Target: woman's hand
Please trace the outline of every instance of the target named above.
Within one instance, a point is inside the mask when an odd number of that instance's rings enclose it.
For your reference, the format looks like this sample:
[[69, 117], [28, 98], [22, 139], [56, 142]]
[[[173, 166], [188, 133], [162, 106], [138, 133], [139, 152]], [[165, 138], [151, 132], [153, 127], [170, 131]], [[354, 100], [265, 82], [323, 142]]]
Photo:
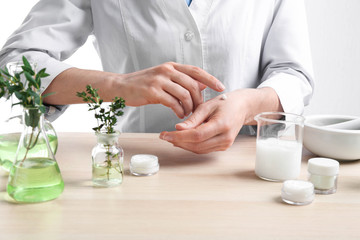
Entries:
[[122, 75], [119, 88], [122, 93], [122, 97], [126, 100], [126, 104], [130, 106], [140, 106], [150, 104], [162, 104], [172, 109], [179, 118], [187, 116], [197, 108], [203, 101], [201, 91], [207, 87], [207, 86], [219, 92], [223, 91], [225, 88], [219, 80], [200, 68], [193, 66], [169, 62], [155, 67], [128, 74]]
[[244, 89], [226, 93], [227, 98], [224, 101], [220, 95], [198, 106], [194, 113], [185, 121], [176, 125], [177, 131], [171, 132], [161, 132], [160, 138], [169, 142], [178, 147], [200, 154], [209, 153], [215, 151], [223, 151], [229, 148], [233, 143], [241, 128], [245, 124], [255, 124], [253, 118], [258, 113], [265, 111], [282, 111], [282, 107], [275, 91], [270, 88], [264, 88], [260, 89]]
[[89, 83], [93, 88], [99, 89], [99, 93], [105, 101], [109, 102], [117, 96], [126, 99], [126, 106], [140, 106], [150, 104], [162, 104], [172, 109], [179, 118], [187, 116], [197, 108], [203, 101], [201, 93], [207, 86], [219, 92], [223, 91], [225, 88], [219, 80], [200, 68], [193, 66], [169, 62], [154, 67], [131, 73], [125, 74], [120, 74], [100, 71], [88, 70], [73, 68], [68, 69], [59, 74], [51, 83], [44, 93], [56, 92], [44, 100], [45, 103], [55, 105], [62, 105], [78, 103], [82, 103], [80, 99], [75, 94], [84, 90]]

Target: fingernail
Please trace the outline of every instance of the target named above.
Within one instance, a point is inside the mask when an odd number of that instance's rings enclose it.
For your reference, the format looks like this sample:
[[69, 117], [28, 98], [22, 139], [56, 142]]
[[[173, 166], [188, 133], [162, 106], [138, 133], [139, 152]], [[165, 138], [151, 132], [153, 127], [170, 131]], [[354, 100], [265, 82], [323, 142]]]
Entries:
[[185, 128], [186, 128], [188, 124], [185, 122], [180, 123], [176, 124], [176, 127]]
[[189, 124], [187, 122], [183, 122], [178, 124], [181, 125], [183, 127], [185, 127]]
[[222, 91], [225, 90], [225, 86], [220, 82], [217, 83], [217, 88]]
[[163, 138], [163, 140], [167, 141], [171, 141], [174, 139], [172, 137], [168, 135], [164, 135]]

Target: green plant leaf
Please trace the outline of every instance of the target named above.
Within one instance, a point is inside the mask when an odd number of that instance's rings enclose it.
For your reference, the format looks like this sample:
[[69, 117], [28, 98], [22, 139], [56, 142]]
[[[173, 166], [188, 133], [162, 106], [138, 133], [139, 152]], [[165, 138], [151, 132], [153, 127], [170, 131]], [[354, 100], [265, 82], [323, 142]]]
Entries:
[[2, 74], [9, 78], [12, 77], [8, 71], [8, 70], [9, 69], [5, 68], [0, 70], [1, 74]]
[[41, 88], [37, 85], [37, 84], [34, 79], [30, 74], [31, 73], [25, 72], [24, 73], [26, 78], [29, 83], [29, 86], [33, 86], [37, 89]]
[[30, 64], [26, 58], [27, 57], [23, 56], [22, 59], [24, 66], [31, 69], [32, 68]]
[[51, 93], [44, 94], [43, 93], [42, 98], [46, 98], [47, 97], [55, 94], [55, 92], [49, 92]]
[[33, 76], [34, 74], [35, 76], [35, 73], [31, 67], [30, 65], [30, 67], [24, 66], [22, 66], [22, 68], [24, 72], [28, 72], [29, 74]]

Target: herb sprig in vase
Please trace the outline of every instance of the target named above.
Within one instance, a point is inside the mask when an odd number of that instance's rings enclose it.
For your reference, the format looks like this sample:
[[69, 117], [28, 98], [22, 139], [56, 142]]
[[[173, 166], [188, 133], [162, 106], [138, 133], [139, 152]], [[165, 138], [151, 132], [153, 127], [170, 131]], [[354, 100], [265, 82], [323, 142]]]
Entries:
[[103, 107], [104, 102], [100, 97], [98, 93], [98, 89], [94, 89], [91, 85], [86, 85], [86, 91], [81, 92], [77, 92], [77, 96], [89, 105], [89, 111], [93, 111], [95, 112], [94, 116], [97, 121], [97, 126], [93, 128], [97, 137], [97, 144], [92, 151], [92, 180], [94, 186], [103, 187], [110, 187], [120, 185], [123, 180], [123, 159], [124, 153], [122, 149], [118, 144], [118, 140], [120, 132], [114, 130], [114, 127], [117, 123], [119, 117], [123, 115], [122, 109], [125, 108], [125, 101], [121, 98], [115, 97], [108, 107]]
[[18, 202], [39, 202], [51, 200], [58, 197], [62, 192], [64, 188], [64, 183], [61, 176], [59, 168], [54, 155], [50, 147], [49, 141], [44, 128], [44, 114], [46, 110], [42, 100], [49, 95], [41, 95], [41, 85], [42, 79], [49, 76], [46, 72], [45, 68], [37, 72], [33, 68], [26, 58], [23, 56], [22, 61], [21, 71], [11, 74], [7, 68], [0, 70], [1, 74], [0, 79], [0, 97], [4, 97], [9, 98], [15, 95], [18, 100], [17, 104], [23, 106], [23, 119], [24, 129], [21, 135], [16, 153], [15, 160], [11, 168], [7, 188], [8, 194]]
[[[32, 87], [29, 89], [25, 89], [30, 86], [27, 82], [23, 68], [24, 67], [28, 70], [31, 68], [34, 73], [36, 72], [36, 63], [29, 62], [27, 68], [22, 61], [16, 61], [14, 62], [10, 62], [6, 64], [6, 68], [0, 74], [0, 86], [1, 84], [0, 94], [5, 96], [1, 97], [0, 106], [3, 115], [0, 130], [0, 167], [7, 172], [9, 172], [16, 156], [16, 153], [21, 134], [23, 130], [23, 124], [22, 117], [24, 110], [23, 106], [19, 102], [17, 95], [22, 99], [26, 99], [24, 105], [28, 106], [31, 99], [27, 98], [22, 92], [15, 94], [18, 89], [22, 89], [33, 95], [36, 88]], [[44, 128], [50, 144], [51, 149], [54, 155], [56, 154], [58, 145], [58, 138], [55, 130], [51, 123], [46, 118], [44, 121]], [[39, 71], [36, 75], [40, 78], [46, 77], [46, 72], [43, 76]], [[41, 97], [43, 100], [46, 96], [39, 95], [39, 101]], [[41, 107], [42, 111], [46, 110]], [[29, 70], [30, 75], [33, 74]], [[45, 145], [39, 145], [43, 147]]]

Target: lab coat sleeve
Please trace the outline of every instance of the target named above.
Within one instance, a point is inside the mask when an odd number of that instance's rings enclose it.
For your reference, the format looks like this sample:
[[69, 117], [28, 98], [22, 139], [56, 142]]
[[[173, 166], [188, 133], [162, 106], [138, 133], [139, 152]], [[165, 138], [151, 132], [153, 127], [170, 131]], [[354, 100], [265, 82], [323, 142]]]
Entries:
[[274, 15], [272, 24], [266, 38], [264, 45], [263, 53], [261, 61], [262, 75], [261, 83], [257, 88], [270, 87], [274, 89], [278, 95], [284, 111], [292, 113], [302, 114], [304, 110], [304, 106], [308, 105], [312, 96], [314, 84], [313, 79], [313, 73], [309, 41], [308, 36], [307, 22], [304, 3], [303, 0], [276, 0]]
[[[68, 65], [62, 61], [68, 58], [81, 46], [85, 43], [93, 28], [90, 1], [88, 0], [40, 0], [32, 9], [21, 25], [8, 39], [0, 53], [0, 65], [2, 68], [9, 62], [21, 60], [22, 56], [26, 56], [31, 61], [35, 63], [37, 71], [45, 67], [50, 76], [42, 80], [42, 92], [46, 89], [54, 78], [59, 74], [72, 66]], [[48, 106], [48, 119], [53, 120], [65, 110], [67, 106]]]

